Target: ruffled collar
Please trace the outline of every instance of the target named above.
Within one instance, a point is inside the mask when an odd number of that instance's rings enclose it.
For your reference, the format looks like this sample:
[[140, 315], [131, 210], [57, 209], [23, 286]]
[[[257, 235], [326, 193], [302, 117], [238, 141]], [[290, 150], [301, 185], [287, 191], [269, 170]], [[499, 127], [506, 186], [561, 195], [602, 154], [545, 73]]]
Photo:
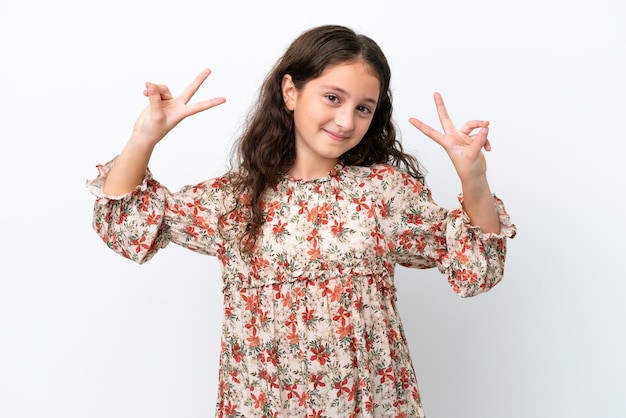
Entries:
[[342, 162], [338, 162], [328, 173], [328, 174], [322, 177], [310, 179], [299, 179], [287, 174], [283, 176], [283, 181], [287, 181], [287, 182], [291, 183], [308, 184], [306, 183], [316, 184], [325, 182], [329, 181], [333, 179], [338, 179], [345, 168], [345, 164]]

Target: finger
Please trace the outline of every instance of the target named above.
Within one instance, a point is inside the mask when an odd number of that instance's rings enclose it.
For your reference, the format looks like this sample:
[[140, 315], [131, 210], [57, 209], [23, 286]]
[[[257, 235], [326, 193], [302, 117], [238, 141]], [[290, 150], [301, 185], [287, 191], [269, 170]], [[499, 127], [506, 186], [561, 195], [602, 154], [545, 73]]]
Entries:
[[477, 154], [483, 147], [486, 151], [490, 151], [491, 147], [488, 138], [489, 127], [483, 127], [473, 138], [473, 140], [470, 146]]
[[[156, 87], [159, 93], [162, 100], [168, 100], [173, 99], [173, 95], [171, 93], [169, 89], [166, 85], [157, 85], [159, 84], [146, 83], [146, 87], [149, 84], [150, 84]], [[144, 94], [145, 96], [149, 96], [148, 90], [144, 90]]]
[[461, 128], [461, 132], [466, 135], [470, 135], [472, 131], [476, 129], [486, 127], [489, 125], [489, 121], [477, 120], [472, 120], [468, 122]]
[[226, 102], [226, 99], [222, 97], [218, 97], [210, 99], [191, 104], [186, 107], [186, 116], [190, 116], [208, 109], [222, 104]]
[[436, 107], [439, 119], [443, 129], [446, 134], [450, 132], [455, 128], [453, 123], [449, 116], [443, 100], [439, 92], [434, 92], [434, 98]]
[[197, 91], [202, 84], [208, 77], [211, 73], [211, 69], [205, 68], [201, 73], [197, 75], [194, 79], [181, 93], [180, 98], [186, 105], [189, 101]]
[[441, 145], [444, 137], [444, 135], [440, 132], [431, 127], [420, 120], [416, 118], [410, 118], [408, 123], [410, 123], [424, 134], [436, 142]]
[[163, 112], [161, 104], [162, 99], [161, 98], [161, 93], [158, 86], [150, 83], [146, 83], [146, 87], [148, 96], [150, 103], [150, 110], [152, 114], [155, 119], [159, 119], [163, 117]]

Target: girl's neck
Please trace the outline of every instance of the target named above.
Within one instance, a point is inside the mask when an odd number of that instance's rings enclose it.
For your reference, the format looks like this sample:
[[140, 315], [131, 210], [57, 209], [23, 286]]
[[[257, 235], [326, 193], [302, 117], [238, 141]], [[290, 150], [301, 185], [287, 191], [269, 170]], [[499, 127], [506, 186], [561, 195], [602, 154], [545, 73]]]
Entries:
[[326, 177], [334, 167], [338, 164], [339, 160], [337, 159], [330, 159], [322, 162], [319, 161], [315, 164], [306, 164], [296, 161], [289, 171], [288, 174], [291, 178], [301, 180], [311, 180]]

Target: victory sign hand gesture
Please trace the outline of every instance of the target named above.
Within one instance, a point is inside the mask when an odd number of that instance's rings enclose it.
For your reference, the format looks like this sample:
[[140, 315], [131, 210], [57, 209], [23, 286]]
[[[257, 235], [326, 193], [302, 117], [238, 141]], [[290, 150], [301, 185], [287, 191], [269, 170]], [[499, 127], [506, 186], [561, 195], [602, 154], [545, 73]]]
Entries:
[[185, 118], [225, 102], [224, 98], [220, 97], [204, 100], [189, 105], [190, 100], [212, 71], [205, 68], [183, 91], [178, 97], [174, 97], [167, 86], [147, 83], [144, 93], [149, 99], [149, 105], [140, 115], [134, 125], [132, 135], [122, 151], [115, 160], [115, 164], [111, 167], [102, 190], [107, 194], [120, 196], [133, 190], [142, 180], [155, 145], [174, 127]]
[[[486, 162], [482, 150], [490, 151], [491, 149], [488, 137], [489, 122], [482, 120], [472, 120], [468, 122], [461, 128], [456, 128], [449, 116], [440, 93], [434, 93], [434, 99], [439, 119], [443, 128], [443, 132], [438, 131], [416, 118], [410, 118], [409, 122], [427, 136], [443, 147], [449, 156], [462, 182], [471, 180], [486, 175]], [[480, 129], [476, 134], [471, 134], [475, 129]]]
[[133, 135], [137, 137], [151, 145], [155, 145], [173, 128], [181, 121], [187, 117], [221, 104], [225, 102], [224, 97], [217, 97], [189, 104], [190, 100], [211, 73], [210, 69], [205, 69], [188, 85], [178, 97], [174, 97], [167, 86], [158, 84], [146, 83], [146, 90], [142, 93], [149, 98], [149, 105], [140, 115], [136, 121], [133, 130]]

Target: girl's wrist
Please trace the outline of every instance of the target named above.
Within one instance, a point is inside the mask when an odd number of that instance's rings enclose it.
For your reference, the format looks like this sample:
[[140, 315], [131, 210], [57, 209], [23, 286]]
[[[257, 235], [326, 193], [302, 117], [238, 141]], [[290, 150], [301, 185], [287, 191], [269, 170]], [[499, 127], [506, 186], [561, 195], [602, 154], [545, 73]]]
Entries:
[[478, 175], [473, 175], [460, 177], [461, 184], [464, 189], [481, 189], [488, 186], [487, 175], [483, 173]]
[[142, 135], [138, 133], [134, 132], [132, 133], [124, 149], [134, 154], [145, 154], [149, 155], [152, 153], [157, 142], [153, 142], [147, 139]]

